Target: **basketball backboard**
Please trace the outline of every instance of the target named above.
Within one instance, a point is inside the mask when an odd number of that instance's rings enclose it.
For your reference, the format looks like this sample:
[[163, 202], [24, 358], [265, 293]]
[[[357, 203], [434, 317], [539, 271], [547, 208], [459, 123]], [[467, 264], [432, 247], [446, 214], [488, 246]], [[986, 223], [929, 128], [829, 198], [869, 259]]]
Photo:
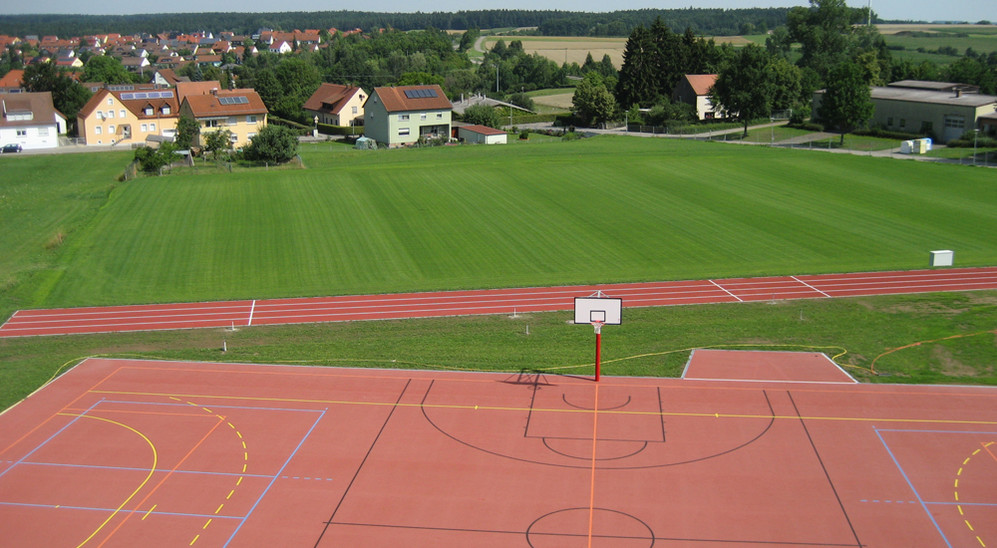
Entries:
[[618, 298], [594, 297], [580, 297], [574, 299], [574, 323], [579, 324], [591, 324], [596, 322], [600, 322], [607, 325], [617, 325], [621, 324], [621, 319], [622, 299]]

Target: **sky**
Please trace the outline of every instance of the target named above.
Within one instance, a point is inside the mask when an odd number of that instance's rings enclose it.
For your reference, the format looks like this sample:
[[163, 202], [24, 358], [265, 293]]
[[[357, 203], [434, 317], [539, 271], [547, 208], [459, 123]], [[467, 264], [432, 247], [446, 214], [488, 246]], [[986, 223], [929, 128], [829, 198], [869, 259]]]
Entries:
[[[649, 8], [660, 9], [677, 9], [689, 7], [734, 9], [739, 8], [809, 6], [808, 0], [660, 0], [617, 0], [613, 2], [602, 0], [547, 0], [540, 2], [533, 0], [438, 0], [431, 2], [408, 0], [384, 0], [374, 3], [331, 2], [327, 0], [298, 0], [287, 4], [264, 0], [176, 0], [165, 3], [160, 0], [102, 0], [95, 2], [81, 2], [77, 0], [34, 0], [30, 2], [12, 2], [7, 7], [0, 7], [0, 14], [46, 13], [63, 14], [134, 14], [172, 12], [192, 13], [209, 11], [218, 12], [330, 11], [343, 10], [389, 12], [453, 12], [466, 10], [529, 9], [598, 12]], [[939, 21], [961, 21], [976, 22], [982, 20], [997, 22], [997, 0], [871, 0], [873, 10], [883, 18], [890, 20]], [[848, 6], [865, 7], [868, 0], [848, 0]]]

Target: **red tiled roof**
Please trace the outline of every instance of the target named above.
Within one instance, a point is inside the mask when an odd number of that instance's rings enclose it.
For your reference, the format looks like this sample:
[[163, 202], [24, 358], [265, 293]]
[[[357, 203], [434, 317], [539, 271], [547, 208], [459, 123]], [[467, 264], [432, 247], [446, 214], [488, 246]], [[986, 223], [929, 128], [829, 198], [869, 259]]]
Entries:
[[[262, 100], [254, 90], [246, 88], [245, 89], [221, 90], [216, 94], [200, 95], [187, 95], [184, 100], [188, 105], [195, 118], [204, 118], [239, 115], [256, 114], [266, 114], [268, 111]], [[239, 96], [246, 97], [249, 102], [238, 104], [224, 104], [220, 103], [221, 98]]]
[[318, 112], [328, 112], [334, 114], [338, 114], [345, 105], [348, 100], [353, 97], [360, 88], [354, 86], [350, 86], [327, 83], [322, 83], [318, 89], [314, 92], [304, 104], [303, 109]]
[[0, 79], [0, 88], [18, 88], [22, 85], [24, 70], [20, 69], [12, 69]]
[[[387, 112], [430, 110], [452, 110], [453, 106], [439, 85], [423, 85], [419, 86], [376, 87], [374, 92], [381, 100]], [[410, 98], [406, 96], [405, 92], [410, 90], [432, 90], [436, 92], [436, 97], [426, 97]]]
[[481, 125], [465, 125], [458, 128], [467, 131], [471, 131], [483, 135], [503, 135], [507, 133], [505, 131]]
[[710, 88], [715, 84], [718, 74], [689, 74], [685, 76], [694, 92], [700, 96], [708, 95]]

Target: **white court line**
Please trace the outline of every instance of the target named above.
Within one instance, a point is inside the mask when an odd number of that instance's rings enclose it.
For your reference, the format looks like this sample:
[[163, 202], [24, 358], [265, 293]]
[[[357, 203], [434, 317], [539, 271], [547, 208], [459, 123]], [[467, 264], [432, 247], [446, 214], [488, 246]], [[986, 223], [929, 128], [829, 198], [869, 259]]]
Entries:
[[737, 300], [739, 302], [743, 302], [743, 300], [729, 291], [727, 289], [720, 285], [712, 279], [708, 280], [718, 288]]
[[252, 302], [251, 309], [250, 309], [248, 321], [247, 326], [252, 326], [253, 317], [255, 309], [256, 302], [255, 298]]
[[796, 281], [813, 290], [818, 292], [824, 296], [830, 298], [830, 295], [822, 291], [803, 281], [798, 279], [796, 276], [791, 276], [792, 279]]

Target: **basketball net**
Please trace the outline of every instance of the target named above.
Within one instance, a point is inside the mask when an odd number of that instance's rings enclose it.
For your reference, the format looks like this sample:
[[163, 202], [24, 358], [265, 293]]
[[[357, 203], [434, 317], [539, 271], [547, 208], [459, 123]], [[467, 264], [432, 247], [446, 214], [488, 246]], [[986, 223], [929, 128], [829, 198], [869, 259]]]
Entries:
[[593, 321], [591, 323], [594, 328], [594, 332], [598, 335], [601, 334], [601, 328], [604, 324], [604, 322], [600, 321]]

